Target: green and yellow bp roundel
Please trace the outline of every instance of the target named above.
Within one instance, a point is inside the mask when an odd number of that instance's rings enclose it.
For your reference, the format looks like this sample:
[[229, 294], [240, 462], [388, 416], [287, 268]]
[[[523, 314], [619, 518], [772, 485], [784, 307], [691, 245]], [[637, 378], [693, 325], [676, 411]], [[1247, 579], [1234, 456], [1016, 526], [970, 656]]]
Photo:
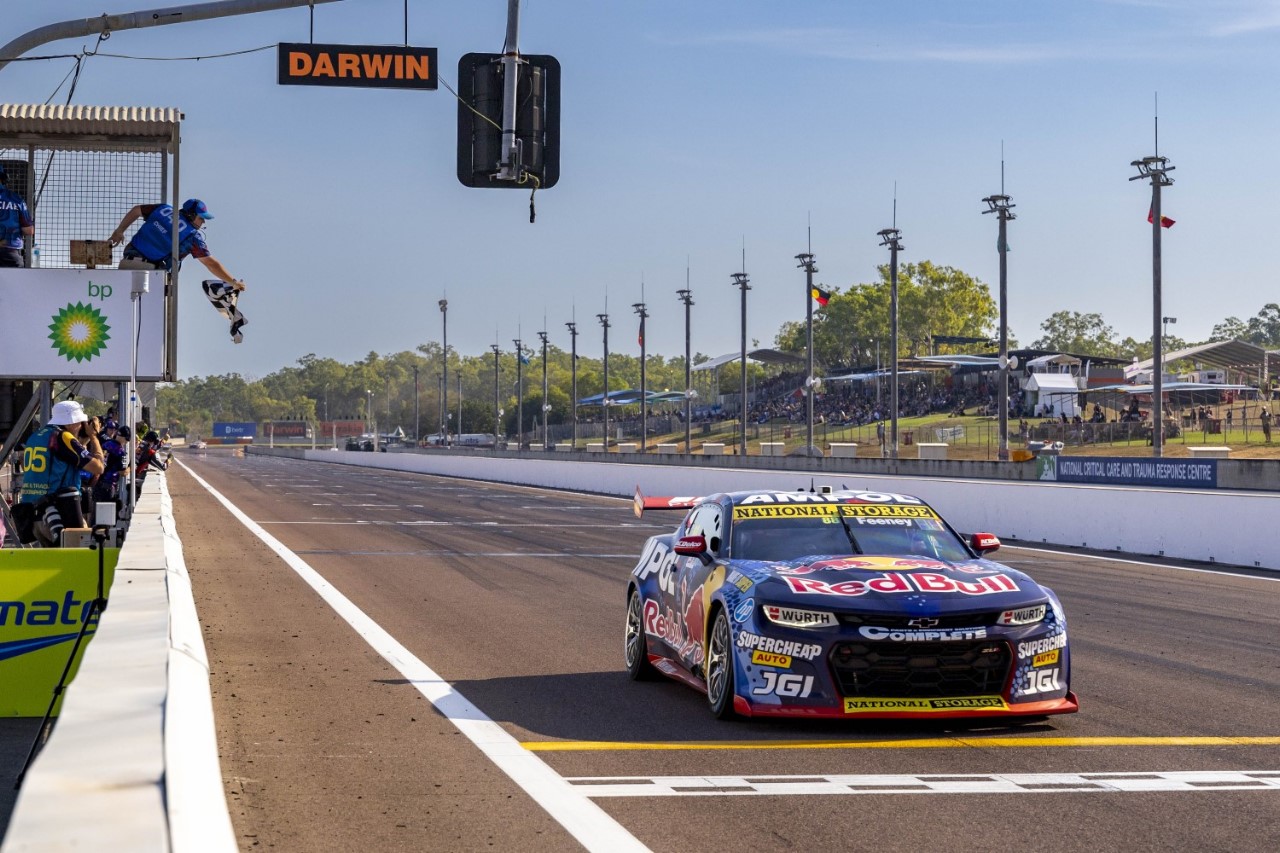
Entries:
[[91, 305], [77, 302], [66, 306], [55, 314], [49, 327], [51, 331], [49, 337], [55, 350], [69, 361], [74, 360], [80, 362], [90, 360], [101, 353], [110, 337], [108, 333], [110, 328], [104, 315]]

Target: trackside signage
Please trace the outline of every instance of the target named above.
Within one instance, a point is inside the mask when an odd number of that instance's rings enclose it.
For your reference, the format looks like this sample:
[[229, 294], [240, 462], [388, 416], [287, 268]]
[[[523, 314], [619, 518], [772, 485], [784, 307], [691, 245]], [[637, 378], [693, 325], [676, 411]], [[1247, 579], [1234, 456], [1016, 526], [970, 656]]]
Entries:
[[278, 83], [283, 85], [343, 86], [369, 88], [389, 88], [435, 90], [438, 86], [436, 69], [438, 49], [401, 46], [375, 46], [293, 43], [279, 43], [278, 48]]
[[1102, 457], [1042, 456], [1037, 458], [1038, 480], [1047, 481], [1109, 485], [1139, 485], [1213, 489], [1217, 487], [1217, 460], [1137, 459], [1129, 457]]

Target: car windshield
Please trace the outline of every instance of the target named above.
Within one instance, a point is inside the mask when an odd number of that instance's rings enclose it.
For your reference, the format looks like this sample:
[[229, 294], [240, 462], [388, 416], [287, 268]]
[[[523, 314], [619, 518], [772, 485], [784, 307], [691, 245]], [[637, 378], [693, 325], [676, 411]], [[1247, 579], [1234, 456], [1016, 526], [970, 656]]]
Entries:
[[734, 520], [731, 540], [732, 558], [767, 561], [783, 561], [811, 555], [848, 555], [853, 554], [921, 556], [953, 562], [973, 559], [959, 539], [936, 518], [845, 517], [848, 533], [840, 518], [832, 514], [820, 517], [802, 518], [750, 518]]

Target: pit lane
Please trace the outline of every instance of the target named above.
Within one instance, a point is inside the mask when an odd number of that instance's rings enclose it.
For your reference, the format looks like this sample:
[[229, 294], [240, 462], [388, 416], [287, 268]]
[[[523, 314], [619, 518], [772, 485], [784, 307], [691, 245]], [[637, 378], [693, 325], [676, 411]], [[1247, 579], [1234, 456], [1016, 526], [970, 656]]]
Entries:
[[[1272, 708], [1280, 689], [1279, 586], [1274, 580], [1008, 548], [997, 556], [1055, 587], [1070, 618], [1080, 714], [1017, 727], [904, 723], [714, 722], [698, 694], [676, 683], [632, 684], [620, 668], [624, 580], [645, 537], [674, 523], [671, 513], [634, 519], [627, 501], [288, 460], [211, 454], [181, 458], [583, 796], [598, 804], [641, 842], [658, 851], [722, 845], [761, 850], [820, 845], [851, 849], [930, 849], [1152, 847], [1260, 849], [1278, 846], [1280, 730]], [[574, 838], [474, 747], [290, 569], [185, 473], [174, 470], [170, 486], [212, 661], [223, 770], [242, 847], [272, 843], [287, 849], [338, 849], [355, 840], [365, 849], [573, 849]]]

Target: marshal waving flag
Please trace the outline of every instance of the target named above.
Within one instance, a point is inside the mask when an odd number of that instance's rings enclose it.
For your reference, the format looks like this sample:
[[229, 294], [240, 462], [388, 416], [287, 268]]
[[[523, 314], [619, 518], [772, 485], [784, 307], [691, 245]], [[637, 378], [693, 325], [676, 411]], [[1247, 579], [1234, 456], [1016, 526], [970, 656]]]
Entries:
[[811, 290], [811, 296], [818, 302], [820, 306], [826, 306], [832, 296], [831, 292], [824, 290], [820, 287], [814, 286]]
[[[1161, 227], [1170, 228], [1175, 224], [1176, 221], [1162, 214], [1160, 220]], [[1147, 219], [1148, 223], [1153, 223], [1154, 217], [1154, 213], [1152, 208], [1149, 208], [1148, 216]]]

